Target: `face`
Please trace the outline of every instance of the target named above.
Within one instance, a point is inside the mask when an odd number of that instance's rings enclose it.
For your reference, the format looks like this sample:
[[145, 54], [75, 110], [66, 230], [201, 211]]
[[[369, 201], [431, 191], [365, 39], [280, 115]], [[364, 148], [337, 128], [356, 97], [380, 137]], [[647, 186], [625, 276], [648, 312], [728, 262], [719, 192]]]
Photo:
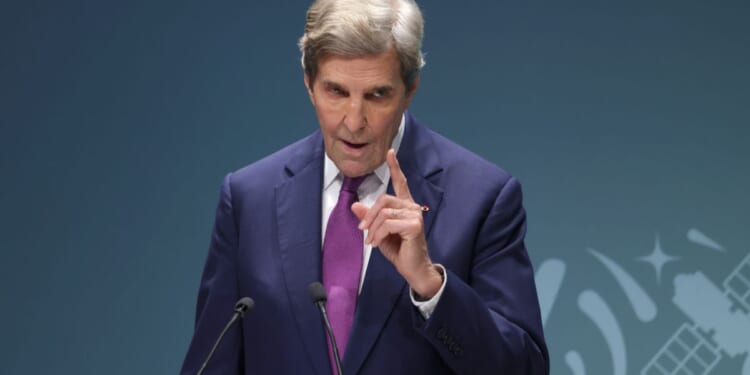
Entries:
[[320, 125], [327, 154], [343, 174], [349, 177], [354, 177], [368, 174], [385, 162], [386, 154], [397, 132], [402, 115], [409, 105], [418, 84], [407, 90], [400, 74], [400, 63], [394, 48], [384, 54], [360, 57], [346, 57], [334, 55], [322, 56], [318, 62], [318, 71], [314, 83], [305, 75], [305, 82]]

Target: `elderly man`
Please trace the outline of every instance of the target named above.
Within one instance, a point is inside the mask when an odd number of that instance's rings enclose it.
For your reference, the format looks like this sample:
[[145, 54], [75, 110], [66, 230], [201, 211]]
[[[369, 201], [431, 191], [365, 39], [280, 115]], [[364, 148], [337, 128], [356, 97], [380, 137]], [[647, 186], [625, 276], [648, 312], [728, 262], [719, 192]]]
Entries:
[[199, 292], [195, 333], [181, 373], [194, 374], [207, 355], [240, 297], [251, 296], [257, 304], [251, 315], [227, 334], [210, 362], [206, 374], [336, 374], [333, 343], [326, 338], [322, 317], [308, 296], [308, 284], [321, 280], [328, 296], [327, 305], [345, 374], [548, 374], [549, 366], [532, 271], [524, 243], [526, 221], [518, 181], [502, 170], [423, 126], [407, 110], [419, 84], [419, 70], [424, 64], [421, 50], [423, 22], [420, 10], [412, 0], [318, 0], [310, 7], [300, 44], [305, 84], [321, 129], [275, 153], [226, 176], [221, 191], [213, 235]]

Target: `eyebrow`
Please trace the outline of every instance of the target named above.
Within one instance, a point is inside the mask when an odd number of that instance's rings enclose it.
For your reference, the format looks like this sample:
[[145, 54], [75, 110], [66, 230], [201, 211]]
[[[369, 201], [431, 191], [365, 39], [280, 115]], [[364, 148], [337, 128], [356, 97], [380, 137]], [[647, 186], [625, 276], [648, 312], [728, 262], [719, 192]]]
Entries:
[[394, 87], [389, 85], [384, 85], [386, 86], [379, 86], [372, 88], [374, 89], [369, 90], [370, 92], [373, 91], [382, 91], [389, 92], [394, 90]]
[[[377, 86], [367, 89], [366, 92], [381, 91], [389, 92], [394, 90], [395, 88], [393, 86], [389, 85], [385, 85], [381, 86]], [[350, 90], [345, 87], [345, 86], [336, 82], [327, 80], [322, 80], [322, 84], [327, 87], [334, 87], [348, 91]]]
[[341, 87], [343, 86], [335, 82], [326, 80], [323, 80], [322, 83], [325, 86], [332, 86]]

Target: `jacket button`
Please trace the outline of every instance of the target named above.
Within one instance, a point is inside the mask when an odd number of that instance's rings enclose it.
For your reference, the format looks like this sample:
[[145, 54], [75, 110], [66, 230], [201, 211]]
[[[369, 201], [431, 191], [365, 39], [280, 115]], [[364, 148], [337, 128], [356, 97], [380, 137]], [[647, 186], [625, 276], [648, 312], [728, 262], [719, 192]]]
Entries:
[[440, 328], [437, 332], [437, 338], [444, 340], [447, 336], [447, 330], [444, 328]]

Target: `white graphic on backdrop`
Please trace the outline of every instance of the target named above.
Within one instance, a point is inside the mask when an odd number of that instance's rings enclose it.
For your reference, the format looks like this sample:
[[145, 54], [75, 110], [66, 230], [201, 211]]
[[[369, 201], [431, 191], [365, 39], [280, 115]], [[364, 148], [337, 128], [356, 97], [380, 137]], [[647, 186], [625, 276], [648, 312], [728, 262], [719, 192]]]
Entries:
[[[679, 274], [674, 279], [675, 288], [674, 303], [693, 322], [684, 324], [667, 342], [647, 365], [642, 370], [641, 375], [664, 375], [679, 374], [704, 375], [709, 374], [725, 353], [731, 357], [750, 354], [750, 317], [748, 313], [750, 306], [750, 256], [749, 254], [727, 278], [724, 283], [725, 291], [721, 290], [700, 271], [693, 274]], [[746, 358], [743, 368], [742, 375], [750, 375], [750, 361]], [[745, 311], [732, 308], [738, 305]]]
[[570, 351], [566, 353], [565, 358], [566, 363], [572, 371], [574, 375], [586, 375], [585, 369], [585, 365], [584, 367], [583, 361], [580, 355], [577, 351]]
[[594, 250], [590, 249], [588, 251], [594, 255], [610, 272], [623, 290], [630, 304], [639, 320], [643, 322], [651, 322], [657, 315], [657, 307], [653, 300], [646, 292], [640, 284], [634, 278], [615, 262], [604, 255]]
[[566, 268], [565, 263], [556, 259], [549, 259], [541, 264], [536, 273], [535, 281], [537, 287], [543, 325], [545, 325], [558, 294], [565, 274]]
[[[678, 274], [674, 279], [674, 304], [689, 320], [674, 333], [641, 370], [641, 375], [709, 375], [724, 356], [733, 357], [746, 355], [742, 375], [750, 375], [750, 290], [750, 254], [748, 254], [723, 282], [723, 292], [700, 271], [690, 274]], [[612, 375], [626, 375], [628, 364], [626, 338], [614, 312], [600, 294], [591, 289], [585, 289], [578, 296], [577, 307], [603, 335], [612, 360]], [[652, 322], [658, 315], [658, 306], [637, 280], [620, 265], [599, 251], [586, 250], [606, 268], [623, 291], [638, 320], [644, 323]], [[543, 323], [546, 324], [562, 286], [567, 269], [565, 261], [557, 259], [548, 259], [541, 264], [535, 276], [539, 297]], [[636, 259], [650, 264], [654, 267], [657, 283], [661, 283], [661, 272], [665, 265], [681, 258], [664, 253], [657, 233], [653, 251], [648, 255]], [[687, 231], [687, 240], [721, 253], [727, 252], [722, 246], [695, 228]], [[583, 358], [579, 352], [572, 350], [565, 354], [565, 362], [573, 375], [586, 375], [586, 369]]]
[[697, 229], [692, 228], [688, 231], [687, 238], [692, 242], [720, 252], [725, 252], [725, 249], [720, 245], [707, 236]]
[[591, 290], [584, 290], [579, 296], [578, 301], [578, 305], [580, 309], [596, 326], [603, 334], [609, 348], [613, 363], [613, 375], [625, 375], [627, 364], [626, 348], [623, 334], [619, 324], [614, 314], [606, 302], [601, 298], [599, 294]]
[[681, 258], [667, 254], [663, 251], [660, 242], [659, 237], [657, 234], [655, 245], [652, 253], [647, 256], [636, 258], [639, 260], [651, 264], [654, 268], [656, 272], [657, 283], [661, 284], [661, 275], [663, 267], [668, 263], [676, 261]]

